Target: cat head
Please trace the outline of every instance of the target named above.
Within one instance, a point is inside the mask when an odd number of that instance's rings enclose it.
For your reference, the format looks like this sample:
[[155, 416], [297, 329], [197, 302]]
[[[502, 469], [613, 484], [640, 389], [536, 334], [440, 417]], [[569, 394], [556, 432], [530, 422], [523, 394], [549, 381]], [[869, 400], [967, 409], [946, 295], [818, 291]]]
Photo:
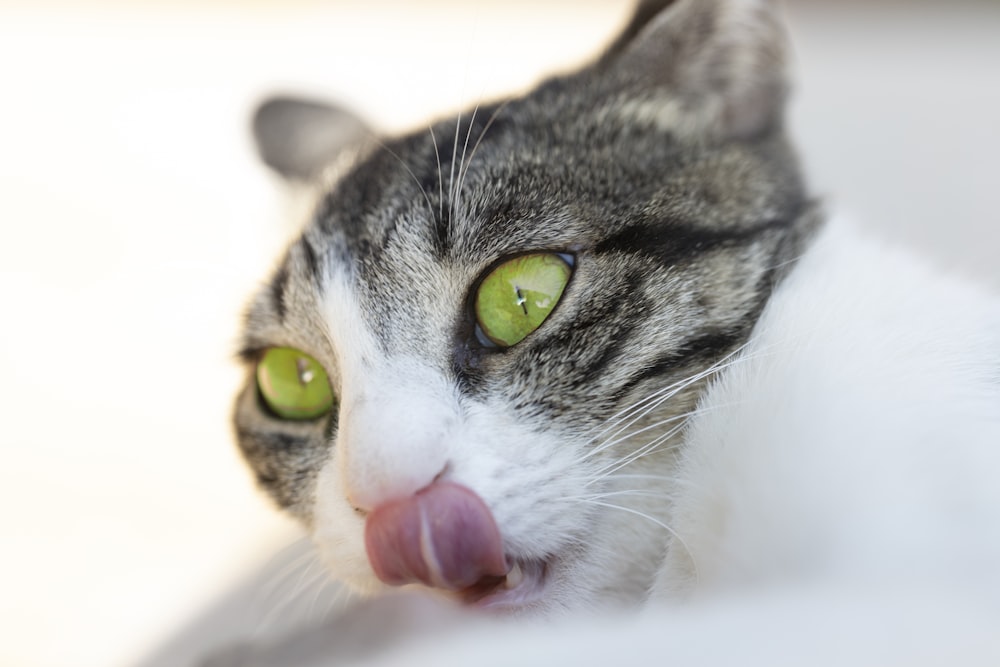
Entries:
[[680, 0], [642, 3], [625, 31], [594, 63], [575, 73], [548, 80], [523, 97], [482, 106], [407, 136], [376, 140], [343, 111], [309, 102], [278, 98], [261, 106], [254, 123], [264, 161], [289, 177], [323, 183], [314, 214], [249, 307], [241, 346], [249, 377], [234, 409], [238, 442], [262, 487], [307, 526], [335, 576], [367, 593], [405, 582], [447, 591], [468, 602], [520, 610], [552, 611], [643, 598], [667, 549], [684, 548], [668, 527], [672, 474], [683, 449], [683, 424], [715, 368], [746, 339], [781, 272], [797, 257], [816, 222], [783, 131], [783, 37], [772, 7], [762, 0]]

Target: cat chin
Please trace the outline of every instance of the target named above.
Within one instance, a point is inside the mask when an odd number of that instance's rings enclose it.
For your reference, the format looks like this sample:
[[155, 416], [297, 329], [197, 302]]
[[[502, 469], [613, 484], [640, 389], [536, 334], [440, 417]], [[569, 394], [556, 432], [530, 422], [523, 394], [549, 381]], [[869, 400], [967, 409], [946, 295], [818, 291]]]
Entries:
[[[481, 611], [491, 615], [514, 616], [537, 613], [546, 614], [553, 601], [552, 588], [556, 588], [550, 575], [554, 561], [524, 560], [515, 561], [507, 577], [483, 581], [460, 591], [444, 591], [419, 584], [411, 584], [397, 588], [405, 592], [426, 595], [447, 600], [461, 607]], [[383, 583], [371, 574], [361, 574], [356, 571], [349, 575], [327, 558], [327, 565], [333, 577], [347, 586], [355, 593], [365, 598], [373, 598], [385, 595], [397, 589]]]
[[376, 577], [367, 559], [351, 548], [349, 539], [324, 540], [314, 532], [313, 538], [332, 577], [363, 598], [376, 598], [398, 591], [413, 593], [446, 600], [461, 608], [500, 617], [553, 616], [587, 607], [596, 599], [616, 599], [628, 603], [645, 596], [629, 594], [632, 590], [643, 591], [648, 584], [631, 586], [624, 575], [607, 566], [593, 553], [582, 553], [578, 550], [569, 553], [538, 558], [507, 556], [511, 568], [505, 578], [487, 578], [472, 586], [456, 591], [438, 589], [415, 583], [396, 587], [385, 584]]

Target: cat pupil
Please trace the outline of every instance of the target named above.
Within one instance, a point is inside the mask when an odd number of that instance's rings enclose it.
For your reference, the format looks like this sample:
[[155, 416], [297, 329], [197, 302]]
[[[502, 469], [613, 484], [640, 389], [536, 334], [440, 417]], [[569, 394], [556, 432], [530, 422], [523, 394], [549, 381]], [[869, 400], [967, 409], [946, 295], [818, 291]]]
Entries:
[[[526, 299], [523, 294], [519, 286], [515, 286], [516, 304], [521, 307], [523, 311], [526, 316], [528, 315], [528, 311], [526, 303]], [[543, 307], [540, 303], [539, 307]]]

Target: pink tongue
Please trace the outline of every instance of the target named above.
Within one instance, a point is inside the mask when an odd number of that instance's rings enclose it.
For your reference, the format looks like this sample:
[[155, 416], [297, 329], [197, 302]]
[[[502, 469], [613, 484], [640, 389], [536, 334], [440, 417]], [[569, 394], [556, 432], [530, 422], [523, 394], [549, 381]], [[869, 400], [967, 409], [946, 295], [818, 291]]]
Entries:
[[490, 511], [482, 500], [468, 488], [449, 482], [436, 482], [410, 497], [388, 502], [371, 512], [366, 521], [365, 540], [369, 560], [378, 578], [391, 586], [419, 582], [429, 586], [451, 590], [461, 590], [490, 577], [502, 578], [508, 571], [500, 534]]

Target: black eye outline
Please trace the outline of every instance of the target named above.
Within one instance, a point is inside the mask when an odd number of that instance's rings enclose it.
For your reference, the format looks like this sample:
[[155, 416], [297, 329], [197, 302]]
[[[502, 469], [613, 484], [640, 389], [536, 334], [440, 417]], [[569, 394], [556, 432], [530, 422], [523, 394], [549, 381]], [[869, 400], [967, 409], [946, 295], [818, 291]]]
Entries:
[[468, 321], [472, 323], [472, 333], [471, 342], [482, 350], [495, 353], [504, 352], [518, 345], [520, 340], [509, 346], [498, 344], [488, 337], [480, 324], [476, 311], [476, 300], [483, 282], [499, 267], [518, 258], [533, 255], [547, 255], [556, 256], [563, 260], [570, 270], [569, 275], [558, 300], [551, 310], [542, 321], [531, 333], [541, 328], [552, 316], [562, 302], [573, 281], [576, 271], [578, 259], [575, 253], [567, 250], [542, 250], [529, 250], [499, 257], [484, 270], [480, 274], [472, 284], [466, 300], [466, 308]]

